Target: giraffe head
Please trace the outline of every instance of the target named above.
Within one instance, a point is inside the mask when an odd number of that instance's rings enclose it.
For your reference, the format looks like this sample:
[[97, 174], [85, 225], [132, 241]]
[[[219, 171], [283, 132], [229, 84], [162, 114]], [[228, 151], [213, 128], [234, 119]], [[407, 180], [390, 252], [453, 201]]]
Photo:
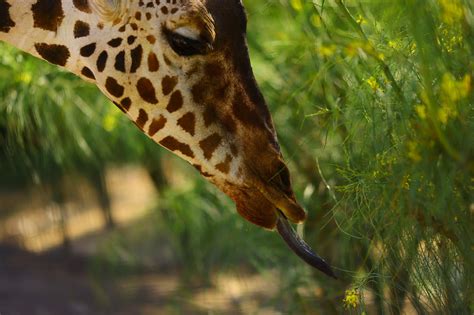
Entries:
[[191, 163], [210, 181], [216, 185], [236, 202], [238, 212], [249, 221], [265, 228], [273, 229], [276, 225], [280, 210], [287, 218], [296, 223], [302, 222], [305, 218], [305, 211], [297, 204], [291, 186], [289, 173], [281, 154], [270, 114], [252, 73], [246, 42], [246, 16], [241, 2], [237, 0], [89, 0], [91, 12], [101, 19], [102, 29], [81, 40], [79, 52], [82, 56], [82, 74], [94, 79], [99, 87], [151, 138]]
[[76, 21], [74, 27], [78, 34], [87, 32], [87, 36], [77, 36], [77, 51], [80, 56], [78, 65], [81, 75], [94, 81], [109, 98], [134, 121], [139, 128], [155, 141], [189, 162], [205, 177], [233, 199], [241, 216], [254, 224], [269, 229], [278, 228], [279, 232], [288, 235], [303, 257], [307, 250], [302, 241], [280, 224], [280, 218], [286, 218], [295, 223], [303, 222], [306, 212], [298, 205], [291, 187], [290, 176], [281, 154], [272, 120], [264, 99], [253, 76], [246, 41], [246, 17], [241, 0], [87, 0], [74, 0], [74, 6], [86, 17], [91, 14], [98, 17], [97, 27], [89, 25], [83, 21]]

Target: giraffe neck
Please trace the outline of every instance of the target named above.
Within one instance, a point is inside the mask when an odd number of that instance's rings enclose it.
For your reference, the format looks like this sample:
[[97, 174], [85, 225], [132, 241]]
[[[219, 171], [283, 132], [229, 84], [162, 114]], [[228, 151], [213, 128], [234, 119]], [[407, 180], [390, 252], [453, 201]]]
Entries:
[[[124, 31], [120, 26], [110, 27], [111, 23], [106, 23], [100, 19], [98, 15], [93, 14], [87, 0], [0, 0], [0, 40], [8, 43], [21, 50], [60, 67], [64, 68], [88, 81], [96, 81], [95, 75], [91, 69], [104, 67], [108, 56], [104, 54], [97, 59], [95, 65], [89, 65], [84, 57], [93, 55], [96, 51], [104, 51], [105, 47], [98, 47], [92, 43], [101, 43], [100, 39], [107, 31], [107, 37], [115, 38], [113, 32], [118, 36]], [[120, 44], [112, 42], [108, 45]], [[134, 39], [129, 37], [129, 41]]]
[[[212, 172], [218, 174], [208, 180], [221, 180], [224, 176], [237, 182], [238, 164], [240, 159], [232, 158], [231, 151], [235, 151], [235, 147], [227, 143], [225, 138], [209, 128], [202, 135], [198, 134], [199, 123], [207, 125], [207, 117], [198, 117], [207, 113], [198, 113], [186, 100], [194, 98], [187, 89], [180, 88], [181, 80], [165, 68], [170, 62], [165, 55], [159, 52], [155, 43], [159, 40], [151, 33], [139, 44], [137, 37], [140, 30], [140, 20], [149, 20], [148, 14], [143, 13], [141, 19], [136, 16], [121, 16], [121, 20], [104, 21], [91, 8], [92, 0], [0, 0], [0, 39], [24, 51], [65, 69], [98, 86], [141, 130], [155, 141], [175, 153], [192, 164], [205, 176]], [[126, 0], [128, 12], [139, 12], [139, 8], [158, 1], [138, 1]], [[159, 74], [159, 80], [153, 81], [137, 73], [144, 69]], [[195, 153], [191, 150], [192, 142], [197, 149]]]

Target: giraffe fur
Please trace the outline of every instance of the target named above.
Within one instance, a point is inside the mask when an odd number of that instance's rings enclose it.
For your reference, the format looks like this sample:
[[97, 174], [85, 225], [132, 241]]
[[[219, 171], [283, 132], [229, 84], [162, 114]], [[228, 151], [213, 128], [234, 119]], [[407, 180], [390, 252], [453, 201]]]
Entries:
[[302, 222], [307, 214], [298, 204], [292, 190], [289, 172], [283, 160], [273, 123], [266, 104], [252, 73], [246, 42], [246, 17], [241, 0], [0, 0], [0, 40], [67, 70], [94, 84], [148, 136], [156, 142], [192, 164], [200, 173], [234, 200], [239, 213], [250, 222], [269, 229], [276, 228], [279, 208], [292, 222]]

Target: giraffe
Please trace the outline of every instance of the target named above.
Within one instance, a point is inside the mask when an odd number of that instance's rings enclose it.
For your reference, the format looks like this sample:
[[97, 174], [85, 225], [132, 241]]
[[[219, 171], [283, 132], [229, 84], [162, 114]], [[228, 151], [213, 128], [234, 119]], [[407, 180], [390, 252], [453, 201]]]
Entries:
[[270, 230], [277, 230], [293, 251], [307, 262], [330, 276], [335, 277], [329, 265], [309, 248], [305, 242], [295, 233], [288, 221], [299, 224], [305, 220], [306, 213], [296, 200], [291, 184], [289, 171], [283, 159], [270, 113], [252, 72], [246, 41], [246, 14], [241, 0], [0, 0], [0, 39], [24, 51], [73, 73], [96, 86], [151, 139], [193, 165], [206, 179], [215, 185], [235, 202], [238, 213], [251, 223]]

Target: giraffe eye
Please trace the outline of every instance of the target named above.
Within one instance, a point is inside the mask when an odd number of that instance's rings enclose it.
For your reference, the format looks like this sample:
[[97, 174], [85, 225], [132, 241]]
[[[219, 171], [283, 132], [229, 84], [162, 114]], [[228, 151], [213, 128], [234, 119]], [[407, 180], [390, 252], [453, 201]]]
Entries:
[[208, 53], [212, 49], [212, 45], [206, 41], [199, 38], [192, 38], [188, 36], [184, 35], [184, 32], [171, 31], [165, 28], [164, 31], [165, 36], [168, 42], [171, 47], [178, 55], [183, 56], [204, 55]]

